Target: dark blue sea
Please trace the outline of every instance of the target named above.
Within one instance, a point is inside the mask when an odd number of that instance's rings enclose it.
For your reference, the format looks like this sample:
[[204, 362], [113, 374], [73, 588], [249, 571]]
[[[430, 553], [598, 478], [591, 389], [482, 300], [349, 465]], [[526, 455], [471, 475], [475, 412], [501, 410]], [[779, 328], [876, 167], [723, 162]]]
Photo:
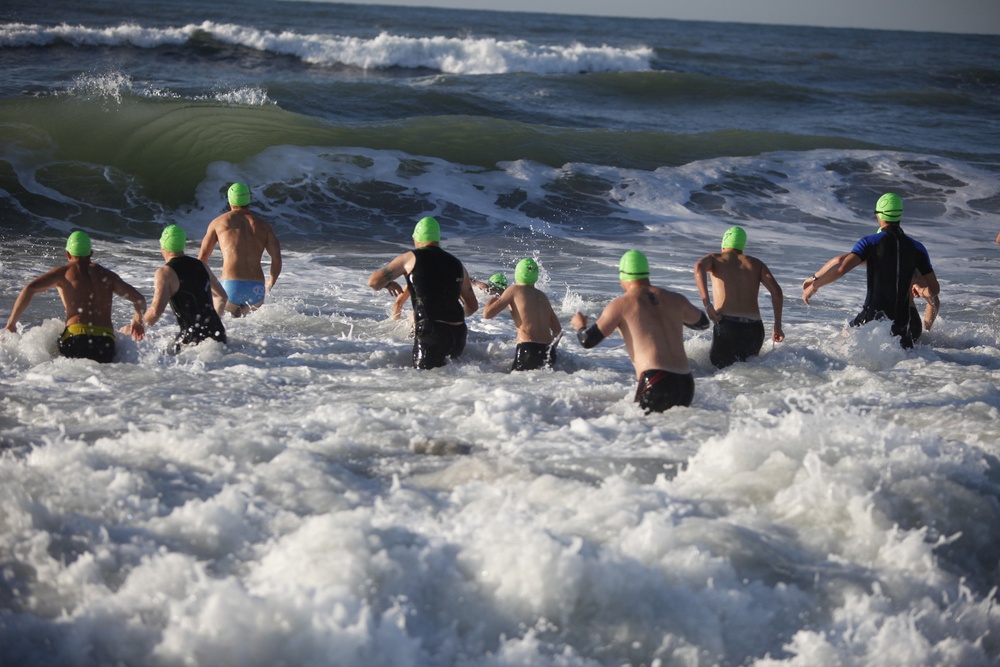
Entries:
[[[176, 324], [169, 313], [140, 344], [119, 334], [117, 363], [104, 366], [58, 356], [64, 313], [55, 290], [35, 297], [15, 333], [0, 332], [0, 666], [273, 666], [338, 665], [499, 667], [993, 665], [1000, 661], [1000, 317], [1000, 37], [251, 0], [241, 3], [6, 0], [0, 12], [0, 310], [5, 321], [23, 284], [62, 261], [65, 236], [75, 228], [91, 233], [95, 257], [150, 298], [164, 224], [185, 228], [191, 255], [237, 179], [251, 186], [253, 208], [272, 223], [281, 242], [285, 268], [263, 308], [246, 319], [227, 319], [228, 346], [210, 342], [170, 355]], [[692, 267], [735, 224], [748, 230], [747, 253], [765, 261], [784, 290], [784, 343], [767, 342], [759, 357], [719, 371], [709, 361], [711, 332], [685, 332], [697, 392], [692, 406], [646, 416], [632, 401], [635, 377], [619, 336], [589, 351], [565, 335], [555, 370], [511, 374], [515, 332], [510, 317], [469, 317], [469, 345], [459, 361], [428, 373], [410, 369], [410, 324], [389, 318], [392, 299], [367, 287], [367, 276], [409, 246], [412, 226], [426, 214], [441, 221], [444, 243], [479, 280], [533, 256], [564, 328], [577, 310], [595, 316], [618, 293], [617, 258], [633, 247], [650, 256], [653, 282], [699, 302]], [[865, 299], [860, 268], [803, 304], [801, 281], [876, 228], [874, 201], [889, 190], [904, 198], [903, 230], [926, 245], [942, 287], [940, 316], [912, 350], [901, 350], [883, 323], [845, 330]], [[763, 291], [760, 308], [768, 328], [775, 313]], [[119, 300], [115, 317], [124, 325], [131, 306]]]

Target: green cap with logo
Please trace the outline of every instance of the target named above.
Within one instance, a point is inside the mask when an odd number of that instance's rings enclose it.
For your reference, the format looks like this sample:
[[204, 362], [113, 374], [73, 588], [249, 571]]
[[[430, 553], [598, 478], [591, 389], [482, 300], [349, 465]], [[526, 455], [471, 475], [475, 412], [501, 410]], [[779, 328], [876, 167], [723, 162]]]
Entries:
[[721, 249], [733, 249], [743, 251], [745, 248], [747, 240], [747, 235], [744, 229], [738, 226], [734, 226], [727, 230], [724, 234], [721, 245]]
[[635, 250], [629, 250], [621, 257], [619, 265], [619, 276], [621, 281], [632, 281], [645, 279], [649, 279], [649, 265], [647, 257], [639, 251]]
[[896, 223], [900, 222], [903, 211], [902, 199], [896, 193], [885, 193], [878, 199], [875, 211], [881, 219], [888, 223]]
[[247, 185], [241, 182], [234, 182], [228, 190], [228, 200], [231, 206], [241, 207], [249, 205], [250, 201], [250, 191]]
[[523, 258], [517, 264], [515, 270], [515, 281], [519, 284], [523, 284], [534, 285], [537, 281], [539, 277], [539, 269], [537, 263], [531, 258]]

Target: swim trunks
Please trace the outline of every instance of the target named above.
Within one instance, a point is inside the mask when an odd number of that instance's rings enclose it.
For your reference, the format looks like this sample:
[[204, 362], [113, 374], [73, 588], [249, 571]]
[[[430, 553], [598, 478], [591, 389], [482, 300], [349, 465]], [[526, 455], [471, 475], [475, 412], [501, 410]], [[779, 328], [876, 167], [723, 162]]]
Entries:
[[739, 361], [745, 361], [749, 357], [758, 355], [764, 341], [764, 327], [762, 321], [749, 318], [725, 316], [713, 326], [713, 337], [710, 355], [710, 362], [720, 369]]
[[694, 395], [694, 382], [692, 373], [682, 374], [662, 370], [652, 369], [644, 372], [639, 381], [634, 400], [646, 413], [653, 412], [662, 412], [674, 406], [690, 406]]
[[170, 260], [167, 264], [177, 275], [179, 282], [179, 289], [169, 300], [176, 319], [181, 329], [175, 340], [173, 348], [174, 353], [179, 352], [182, 345], [198, 343], [209, 337], [222, 343], [227, 343], [226, 333], [222, 322], [214, 308], [211, 293], [211, 284], [208, 272], [203, 263], [193, 257], [181, 256]]
[[532, 342], [523, 342], [516, 345], [515, 357], [511, 371], [537, 370], [545, 367], [552, 368], [556, 360], [556, 349], [552, 344]]
[[115, 352], [115, 335], [113, 329], [99, 326], [84, 324], [70, 324], [65, 328], [58, 342], [58, 347], [61, 354], [68, 358], [85, 358], [101, 363], [112, 363]]
[[466, 344], [468, 330], [466, 323], [455, 324], [433, 321], [420, 321], [415, 324], [415, 330], [413, 350], [413, 367], [419, 369], [429, 369], [444, 366], [448, 357], [455, 358], [461, 355]]
[[220, 280], [227, 294], [228, 301], [238, 306], [251, 305], [255, 305], [264, 301], [266, 294], [265, 284], [261, 281], [243, 280]]

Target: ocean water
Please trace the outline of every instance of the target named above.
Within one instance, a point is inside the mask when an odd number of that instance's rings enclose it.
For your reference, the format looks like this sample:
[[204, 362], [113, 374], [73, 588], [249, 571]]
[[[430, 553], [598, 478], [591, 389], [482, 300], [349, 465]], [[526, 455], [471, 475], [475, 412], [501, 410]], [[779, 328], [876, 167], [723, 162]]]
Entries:
[[[215, 2], [6, 2], [0, 13], [0, 318], [29, 279], [62, 262], [65, 235], [80, 227], [94, 238], [95, 257], [151, 298], [161, 226], [176, 222], [188, 232], [191, 254], [235, 179], [251, 185], [254, 208], [273, 223], [283, 246], [284, 271], [266, 305], [248, 319], [226, 319], [230, 345], [207, 344], [170, 356], [176, 326], [169, 314], [138, 344], [119, 334], [118, 363], [103, 366], [56, 355], [63, 311], [55, 291], [35, 297], [16, 334], [0, 333], [0, 666], [68, 665], [701, 666], [995, 665], [1000, 659], [1000, 323], [997, 316], [1000, 218], [1000, 37], [636, 20], [247, 0], [238, 11]], [[479, 279], [535, 256], [546, 291], [566, 327], [574, 311], [595, 315], [618, 293], [617, 260], [630, 247], [650, 255], [653, 282], [698, 300], [691, 268], [734, 223], [748, 229], [748, 252], [767, 263], [784, 289], [784, 343], [766, 343], [759, 358], [718, 371], [709, 363], [710, 332], [685, 333], [697, 390], [692, 406], [645, 417], [631, 401], [635, 380], [619, 336], [587, 351], [566, 335], [555, 370], [511, 375], [515, 330], [508, 316], [469, 318], [470, 342], [460, 361], [426, 373], [410, 369], [409, 324], [390, 320], [391, 298], [366, 287], [367, 276], [408, 246], [412, 225], [425, 214], [441, 220], [445, 245]], [[800, 281], [875, 228], [873, 202], [890, 189], [905, 199], [904, 229], [927, 246], [942, 288], [940, 317], [912, 351], [901, 350], [881, 323], [843, 332], [864, 298], [864, 272], [857, 271], [802, 304]], [[124, 325], [131, 306], [118, 300], [115, 318]], [[768, 328], [773, 315], [765, 292], [760, 301]]]

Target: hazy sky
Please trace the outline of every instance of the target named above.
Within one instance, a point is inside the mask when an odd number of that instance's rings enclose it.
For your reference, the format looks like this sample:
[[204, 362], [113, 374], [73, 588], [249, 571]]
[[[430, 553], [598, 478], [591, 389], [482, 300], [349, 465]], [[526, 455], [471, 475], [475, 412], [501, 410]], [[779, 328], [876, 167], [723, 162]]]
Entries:
[[578, 14], [782, 24], [970, 33], [1000, 34], [1000, 0], [500, 0], [492, 2], [478, 0], [352, 0], [353, 4], [380, 4], [517, 11], [534, 11]]

